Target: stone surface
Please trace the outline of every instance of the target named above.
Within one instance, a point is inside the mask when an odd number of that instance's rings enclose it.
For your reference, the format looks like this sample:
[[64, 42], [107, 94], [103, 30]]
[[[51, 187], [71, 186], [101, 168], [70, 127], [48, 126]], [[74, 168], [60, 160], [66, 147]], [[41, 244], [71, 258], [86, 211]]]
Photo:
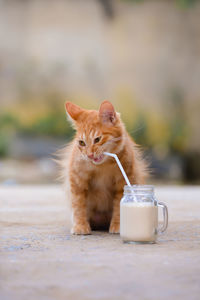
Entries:
[[157, 198], [167, 204], [169, 209], [169, 226], [167, 232], [159, 237], [157, 244], [149, 245], [131, 245], [123, 244], [118, 235], [112, 235], [102, 232], [95, 232], [90, 236], [71, 236], [69, 232], [69, 213], [61, 186], [23, 186], [9, 187], [1, 186], [0, 191], [0, 240], [0, 300], [17, 299], [23, 300], [62, 299], [107, 299], [146, 299], [199, 299], [200, 285], [200, 187], [156, 187]]

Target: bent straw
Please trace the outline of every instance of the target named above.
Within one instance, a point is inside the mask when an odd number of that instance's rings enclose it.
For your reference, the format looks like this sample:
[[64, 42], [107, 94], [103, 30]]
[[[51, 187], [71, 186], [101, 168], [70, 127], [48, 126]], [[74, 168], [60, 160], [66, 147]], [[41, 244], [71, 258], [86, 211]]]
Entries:
[[[128, 186], [131, 187], [131, 186], [130, 182], [121, 164], [121, 163], [116, 154], [111, 153], [107, 152], [104, 152], [105, 155], [115, 158], [116, 162], [117, 162], [118, 166], [120, 169]], [[131, 192], [134, 200], [135, 201], [137, 202], [137, 198], [136, 198], [134, 193], [132, 189], [133, 188], [131, 188]]]
[[121, 163], [118, 158], [116, 154], [111, 153], [107, 152], [104, 152], [105, 155], [115, 158], [116, 161], [121, 171], [123, 176], [124, 176], [125, 182], [126, 180], [127, 185], [131, 187], [130, 181], [129, 180], [121, 164]]

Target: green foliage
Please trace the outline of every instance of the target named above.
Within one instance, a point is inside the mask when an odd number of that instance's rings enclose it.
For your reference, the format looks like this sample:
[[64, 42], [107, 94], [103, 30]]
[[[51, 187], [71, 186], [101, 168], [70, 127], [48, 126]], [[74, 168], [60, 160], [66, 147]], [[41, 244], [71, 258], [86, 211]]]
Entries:
[[130, 132], [131, 135], [134, 139], [139, 145], [147, 145], [148, 143], [148, 136], [147, 138], [148, 131], [147, 126], [148, 128], [147, 119], [144, 113], [140, 112], [140, 113], [137, 118], [134, 125], [132, 130]]
[[73, 132], [72, 128], [70, 126], [67, 122], [65, 113], [59, 112], [51, 112], [44, 115], [42, 116], [37, 119], [31, 124], [27, 126], [20, 126], [20, 132], [25, 134], [41, 136], [64, 137], [70, 138], [72, 136]]
[[193, 5], [194, 5], [195, 2], [197, 2], [197, 0], [176, 0], [177, 3], [180, 7], [187, 8]]
[[4, 141], [6, 136], [8, 137], [15, 133], [20, 134], [25, 134], [31, 136], [45, 136], [69, 138], [73, 135], [73, 130], [70, 125], [66, 119], [66, 115], [64, 105], [61, 100], [57, 103], [56, 97], [54, 100], [48, 99], [48, 101], [44, 100], [43, 102], [35, 100], [25, 101], [27, 102], [22, 101], [18, 103], [15, 107], [13, 106], [9, 108], [5, 111], [0, 113], [0, 123], [1, 143], [2, 153], [5, 152]]
[[[181, 153], [185, 150], [188, 136], [187, 125], [184, 109], [184, 104], [182, 95], [174, 89], [171, 93], [169, 99], [166, 103], [165, 115], [158, 113], [152, 106], [152, 110], [147, 110], [138, 106], [138, 101], [134, 100], [132, 93], [126, 89], [117, 92], [114, 103], [117, 111], [119, 111], [128, 131], [137, 143], [143, 146], [150, 148], [159, 147], [168, 151], [170, 150]], [[67, 140], [71, 138], [74, 132], [70, 124], [66, 119], [66, 115], [64, 106], [65, 100], [61, 101], [59, 95], [51, 94], [41, 101], [41, 99], [31, 99], [28, 101], [20, 101], [15, 107], [13, 106], [0, 114], [0, 156], [4, 156], [8, 153], [9, 141], [14, 133], [25, 135], [33, 136], [61, 138]], [[97, 108], [98, 104], [83, 98], [81, 103], [75, 102], [79, 105], [86, 108]]]
[[0, 114], [0, 157], [4, 157], [8, 155], [9, 147], [9, 140], [13, 133], [14, 133], [18, 130], [19, 126], [19, 123], [16, 117], [9, 112], [5, 112]]
[[6, 113], [1, 113], [0, 116], [0, 132], [4, 132], [4, 133], [13, 131], [17, 130], [19, 126], [19, 122], [16, 116], [14, 115], [10, 112], [4, 112]]
[[[178, 6], [183, 8], [187, 8], [195, 4], [195, 2], [199, 1], [197, 0], [175, 0], [175, 2], [177, 5]], [[135, 3], [141, 3], [146, 1], [148, 0], [121, 0], [123, 1]], [[167, 0], [162, 0], [165, 1]]]
[[184, 98], [180, 91], [178, 89], [174, 88], [171, 90], [170, 101], [168, 101], [168, 110], [170, 111], [168, 120], [170, 133], [169, 137], [169, 141], [170, 149], [174, 152], [183, 152], [184, 150], [188, 134], [188, 130], [186, 124], [187, 124], [186, 119], [186, 115], [184, 102]]
[[3, 134], [5, 133], [0, 132], [0, 157], [4, 157], [7, 156], [9, 148], [8, 138], [7, 135]]

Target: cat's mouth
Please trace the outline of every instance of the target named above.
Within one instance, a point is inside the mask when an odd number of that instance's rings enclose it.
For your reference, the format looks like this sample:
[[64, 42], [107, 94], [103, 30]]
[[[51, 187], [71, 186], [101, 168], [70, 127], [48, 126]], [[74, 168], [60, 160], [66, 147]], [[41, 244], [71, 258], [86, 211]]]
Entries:
[[101, 156], [95, 157], [93, 158], [92, 161], [94, 164], [100, 164], [103, 160], [105, 156], [104, 155], [104, 154], [99, 155]]

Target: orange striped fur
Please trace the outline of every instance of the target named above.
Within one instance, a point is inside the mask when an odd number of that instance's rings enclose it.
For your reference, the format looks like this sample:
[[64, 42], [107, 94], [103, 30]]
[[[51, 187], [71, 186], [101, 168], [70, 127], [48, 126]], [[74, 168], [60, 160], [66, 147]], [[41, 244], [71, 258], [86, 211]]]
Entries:
[[143, 184], [147, 174], [146, 165], [137, 146], [127, 132], [119, 114], [115, 112], [113, 105], [109, 101], [104, 101], [101, 105], [99, 111], [83, 109], [76, 105], [69, 102], [66, 103], [66, 110], [76, 129], [76, 134], [74, 139], [65, 152], [66, 158], [62, 161], [62, 165], [66, 182], [66, 186], [73, 216], [71, 233], [76, 234], [90, 234], [92, 229], [104, 229], [108, 228], [110, 233], [119, 233], [120, 219], [120, 199], [122, 198], [125, 181], [114, 159], [110, 157], [103, 155], [104, 151], [115, 153], [117, 154], [132, 184]]

